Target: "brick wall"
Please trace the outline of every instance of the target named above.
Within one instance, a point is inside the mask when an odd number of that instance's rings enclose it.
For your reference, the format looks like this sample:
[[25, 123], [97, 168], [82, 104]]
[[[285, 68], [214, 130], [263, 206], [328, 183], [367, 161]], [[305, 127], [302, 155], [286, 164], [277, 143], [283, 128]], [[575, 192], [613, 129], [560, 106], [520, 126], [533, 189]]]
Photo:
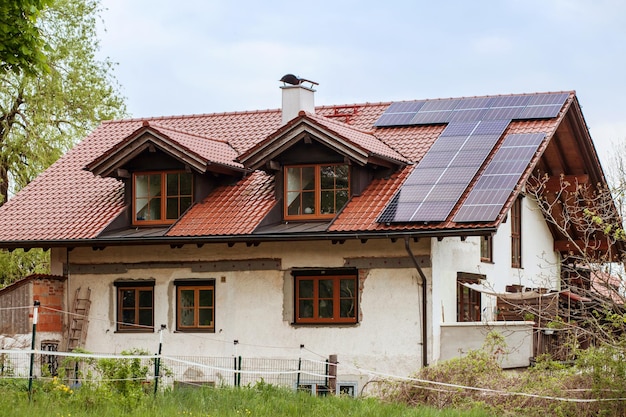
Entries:
[[35, 278], [32, 285], [33, 297], [33, 301], [38, 300], [41, 306], [39, 310], [39, 318], [37, 326], [37, 330], [43, 332], [61, 332], [63, 329], [63, 315], [60, 311], [64, 310], [64, 298], [65, 280], [58, 277], [51, 277], [43, 278]]

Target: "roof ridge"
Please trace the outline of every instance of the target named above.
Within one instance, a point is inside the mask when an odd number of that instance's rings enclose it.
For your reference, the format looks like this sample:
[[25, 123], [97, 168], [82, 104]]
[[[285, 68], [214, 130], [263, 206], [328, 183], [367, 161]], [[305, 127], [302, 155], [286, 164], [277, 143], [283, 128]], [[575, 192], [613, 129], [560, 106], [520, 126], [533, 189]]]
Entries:
[[370, 135], [374, 137], [379, 140], [381, 140], [374, 135], [374, 130], [365, 130], [361, 128], [356, 127], [347, 123], [339, 121], [329, 117], [314, 113], [304, 112], [308, 116], [313, 116], [313, 118], [317, 118], [322, 119], [326, 122], [347, 128], [365, 134]]
[[212, 141], [226, 144], [231, 145], [228, 141], [208, 136], [201, 135], [201, 134], [171, 127], [159, 124], [160, 123], [150, 123], [149, 121], [145, 121], [149, 123], [143, 127], [156, 127], [159, 129], [168, 130], [174, 132], [191, 136]]
[[132, 118], [105, 120], [101, 122], [109, 124], [114, 123], [125, 123], [134, 122], [166, 120], [183, 119], [199, 118], [215, 116], [227, 116], [247, 114], [253, 114], [268, 113], [281, 112], [280, 107], [275, 109], [248, 110], [242, 111], [223, 112], [207, 113], [202, 113], [184, 114], [161, 116], [155, 116]]
[[432, 98], [417, 99], [413, 99], [393, 101], [392, 103], [408, 102], [421, 101], [437, 101], [441, 100], [462, 99], [487, 98], [497, 97], [524, 96], [529, 96], [541, 94], [541, 95], [556, 94], [561, 94], [566, 93], [570, 95], [576, 95], [576, 90], [562, 90], [560, 91], [545, 91], [530, 93], [529, 92], [523, 93], [496, 94], [475, 95], [471, 96], [444, 97]]

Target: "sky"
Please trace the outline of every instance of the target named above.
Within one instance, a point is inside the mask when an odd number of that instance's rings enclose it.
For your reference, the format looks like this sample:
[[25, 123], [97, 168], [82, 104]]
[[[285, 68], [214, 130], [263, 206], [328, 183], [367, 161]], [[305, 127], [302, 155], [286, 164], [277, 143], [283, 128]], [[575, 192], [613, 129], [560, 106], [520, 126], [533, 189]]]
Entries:
[[602, 163], [606, 167], [616, 145], [626, 141], [626, 2], [622, 0], [319, 0], [305, 1], [249, 0], [101, 0], [100, 59], [107, 58], [117, 64], [114, 72], [132, 117], [179, 115], [280, 108], [281, 103], [280, 78], [289, 73], [317, 82], [315, 105], [330, 105], [484, 95], [575, 90]]

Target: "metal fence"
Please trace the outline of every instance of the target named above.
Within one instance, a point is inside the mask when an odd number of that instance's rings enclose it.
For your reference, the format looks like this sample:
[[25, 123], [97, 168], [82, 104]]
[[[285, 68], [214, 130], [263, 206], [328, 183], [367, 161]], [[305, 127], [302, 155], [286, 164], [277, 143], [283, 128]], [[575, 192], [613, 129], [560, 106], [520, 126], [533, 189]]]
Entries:
[[[114, 371], [116, 367], [121, 369], [126, 367], [141, 371], [122, 375], [127, 379], [140, 379], [150, 382], [155, 381], [155, 375], [159, 375], [159, 384], [176, 388], [195, 386], [252, 386], [261, 381], [269, 384], [293, 388], [304, 387], [308, 389], [312, 385], [329, 387], [329, 362], [298, 358], [293, 359], [275, 358], [251, 358], [239, 356], [227, 357], [134, 355], [117, 355], [70, 353], [53, 351], [0, 350], [0, 378], [30, 378], [32, 353], [34, 366], [32, 372], [34, 378], [51, 378], [56, 376], [73, 385], [89, 382], [96, 382], [119, 377]], [[107, 367], [105, 361], [114, 361]]]

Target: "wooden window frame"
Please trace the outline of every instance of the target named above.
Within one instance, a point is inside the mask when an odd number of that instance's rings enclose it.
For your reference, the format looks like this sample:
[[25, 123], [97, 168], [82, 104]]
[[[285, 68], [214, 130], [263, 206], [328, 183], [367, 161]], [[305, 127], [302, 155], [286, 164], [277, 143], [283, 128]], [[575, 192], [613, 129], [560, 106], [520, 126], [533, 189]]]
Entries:
[[[358, 323], [359, 308], [359, 298], [358, 294], [359, 282], [357, 270], [352, 271], [328, 271], [321, 271], [314, 273], [309, 272], [303, 273], [294, 273], [294, 324], [321, 324], [325, 325], [342, 324], [354, 324]], [[333, 291], [332, 298], [328, 298], [332, 303], [333, 317], [319, 317], [319, 303], [325, 299], [320, 299], [319, 290], [319, 280], [333, 280]], [[300, 282], [308, 280], [313, 281], [313, 296], [304, 298], [300, 296]], [[353, 301], [354, 310], [351, 317], [341, 317], [341, 300], [352, 299]], [[313, 310], [312, 317], [301, 317], [300, 308], [300, 300], [312, 300]], [[341, 290], [341, 280], [353, 280], [354, 295], [348, 297], [342, 297]]]
[[[114, 283], [116, 287], [117, 319], [116, 332], [154, 332], [154, 281], [149, 281], [144, 283], [138, 282], [118, 282]], [[124, 307], [123, 302], [123, 291], [135, 291], [135, 304], [132, 308]], [[148, 308], [140, 306], [139, 291], [149, 291], [151, 294], [151, 304]], [[139, 323], [141, 310], [149, 310], [151, 313], [151, 326], [145, 325]], [[124, 313], [127, 310], [133, 310], [135, 319], [134, 323], [127, 323], [123, 321]]]
[[[479, 284], [484, 277], [482, 275], [462, 273], [457, 273], [457, 322], [482, 322], [482, 293], [463, 285], [463, 283], [468, 283]], [[466, 306], [470, 316], [466, 317], [465, 314]]]
[[517, 198], [513, 203], [511, 210], [511, 268], [522, 268], [522, 198]]
[[[216, 310], [215, 302], [216, 298], [215, 291], [215, 279], [209, 280], [179, 280], [175, 281], [176, 293], [176, 330], [180, 332], [215, 332]], [[194, 306], [192, 307], [194, 316], [194, 324], [190, 326], [186, 326], [181, 323], [182, 315], [181, 290], [194, 290]], [[211, 306], [199, 306], [199, 295], [201, 290], [212, 290], [212, 301]], [[201, 309], [211, 310], [212, 314], [212, 322], [208, 325], [201, 325], [199, 322], [199, 314]]]
[[[348, 200], [350, 199], [351, 170], [349, 165], [344, 163], [322, 163], [320, 164], [285, 165], [284, 170], [284, 203], [283, 208], [285, 220], [305, 220], [330, 219], [334, 218], [343, 207], [334, 207], [334, 212], [326, 214], [321, 214], [322, 206], [321, 202], [322, 191], [332, 191], [336, 202], [336, 194], [341, 191], [346, 191]], [[314, 168], [314, 203], [313, 212], [310, 214], [303, 213], [295, 215], [289, 215], [289, 201], [288, 196], [290, 191], [293, 192], [297, 190], [289, 190], [288, 170], [291, 168], [310, 168]], [[348, 174], [347, 179], [347, 188], [337, 188], [336, 186], [332, 189], [326, 189], [322, 190], [321, 185], [321, 171], [322, 167], [332, 167], [345, 166]]]
[[[191, 204], [193, 204], [194, 182], [193, 174], [183, 170], [168, 170], [164, 171], [142, 171], [133, 173], [132, 178], [132, 224], [137, 226], [144, 225], [164, 225], [173, 224], [185, 210], [181, 210], [180, 202], [182, 198], [186, 197], [191, 199]], [[160, 192], [158, 196], [160, 198], [160, 218], [155, 220], [141, 220], [137, 219], [137, 199], [142, 197], [137, 197], [137, 177], [142, 175], [155, 176], [160, 175]], [[167, 195], [167, 178], [168, 174], [183, 174], [190, 175], [191, 183], [191, 193], [188, 195], [180, 195], [180, 183], [178, 195]], [[177, 218], [167, 218], [167, 204], [169, 198], [176, 198], [178, 202], [178, 213]], [[149, 200], [157, 196], [146, 195]]]
[[480, 242], [480, 258], [481, 262], [492, 263], [493, 261], [493, 235], [486, 235], [484, 236], [480, 236], [481, 241]]

